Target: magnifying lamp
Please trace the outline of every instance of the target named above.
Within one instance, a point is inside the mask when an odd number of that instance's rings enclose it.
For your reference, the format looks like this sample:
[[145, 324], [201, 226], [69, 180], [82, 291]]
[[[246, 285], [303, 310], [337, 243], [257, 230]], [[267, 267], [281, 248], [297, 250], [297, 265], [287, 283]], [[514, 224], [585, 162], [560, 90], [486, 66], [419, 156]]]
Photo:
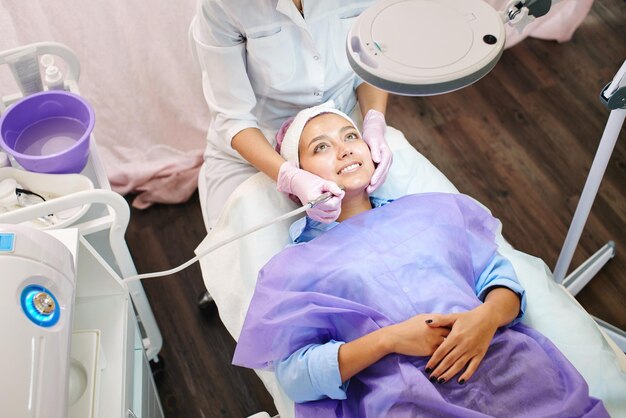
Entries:
[[546, 13], [552, 4], [551, 0], [512, 0], [503, 12], [498, 12], [482, 0], [384, 0], [376, 3], [359, 16], [348, 35], [347, 42], [348, 59], [353, 70], [365, 81], [382, 89], [396, 94], [422, 96], [440, 94], [457, 90], [473, 83], [488, 73], [498, 61], [504, 48], [505, 40], [504, 22], [510, 22], [520, 30], [533, 19]]

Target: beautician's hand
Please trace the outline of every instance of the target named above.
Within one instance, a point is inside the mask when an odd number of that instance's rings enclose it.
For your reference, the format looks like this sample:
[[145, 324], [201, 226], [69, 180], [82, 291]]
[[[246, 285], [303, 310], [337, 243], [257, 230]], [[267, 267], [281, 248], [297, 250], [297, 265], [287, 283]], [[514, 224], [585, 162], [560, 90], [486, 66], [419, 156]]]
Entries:
[[431, 356], [443, 342], [450, 331], [446, 328], [429, 327], [425, 321], [434, 317], [433, 315], [419, 314], [403, 322], [383, 328], [387, 334], [386, 338], [391, 342], [391, 351], [400, 354], [411, 356]]
[[335, 221], [339, 216], [341, 212], [341, 200], [345, 193], [336, 183], [324, 179], [314, 174], [298, 168], [295, 162], [287, 161], [281, 165], [277, 180], [277, 190], [297, 196], [303, 204], [318, 198], [322, 194], [326, 192], [330, 192], [335, 196], [327, 201], [307, 210], [307, 215], [317, 221], [328, 223]]
[[483, 303], [479, 307], [466, 312], [451, 314], [433, 314], [429, 317], [433, 320], [427, 325], [435, 329], [441, 327], [451, 328], [451, 331], [445, 341], [440, 345], [426, 365], [427, 372], [432, 369], [430, 377], [436, 379], [440, 383], [447, 382], [460, 372], [466, 368], [456, 381], [463, 384], [474, 374], [485, 355], [498, 327], [490, 311], [491, 307]]
[[363, 121], [363, 139], [370, 148], [372, 159], [377, 165], [366, 192], [371, 193], [384, 183], [392, 162], [392, 153], [385, 140], [386, 123], [384, 115], [380, 112], [371, 108], [366, 114]]

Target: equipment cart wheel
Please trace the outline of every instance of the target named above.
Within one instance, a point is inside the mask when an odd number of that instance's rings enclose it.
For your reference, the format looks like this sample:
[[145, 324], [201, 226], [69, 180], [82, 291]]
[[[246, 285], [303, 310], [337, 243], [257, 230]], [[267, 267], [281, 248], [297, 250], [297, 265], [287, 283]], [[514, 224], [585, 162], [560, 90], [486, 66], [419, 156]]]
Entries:
[[215, 302], [212, 296], [210, 295], [208, 291], [203, 292], [198, 298], [198, 308], [203, 311], [204, 311], [215, 305]]

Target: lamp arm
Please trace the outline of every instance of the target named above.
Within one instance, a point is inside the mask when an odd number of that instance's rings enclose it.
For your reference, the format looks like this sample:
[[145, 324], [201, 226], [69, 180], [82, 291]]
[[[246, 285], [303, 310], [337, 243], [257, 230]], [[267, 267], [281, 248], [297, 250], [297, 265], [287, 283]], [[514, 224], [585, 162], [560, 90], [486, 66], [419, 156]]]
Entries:
[[553, 4], [560, 2], [562, 0], [527, 0], [524, 5], [529, 9], [529, 15], [533, 16], [536, 18], [540, 17], [548, 13]]
[[500, 13], [503, 23], [507, 23], [516, 28], [520, 32], [530, 23], [539, 17], [543, 16], [548, 13], [552, 5], [559, 3], [562, 0], [511, 0], [507, 5]]

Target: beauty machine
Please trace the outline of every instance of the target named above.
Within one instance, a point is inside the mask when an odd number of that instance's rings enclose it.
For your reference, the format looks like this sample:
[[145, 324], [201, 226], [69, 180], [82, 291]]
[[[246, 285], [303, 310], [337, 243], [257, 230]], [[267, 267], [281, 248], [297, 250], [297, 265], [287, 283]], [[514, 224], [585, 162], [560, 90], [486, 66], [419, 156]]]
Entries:
[[72, 326], [72, 310], [74, 303], [75, 277], [73, 256], [68, 248], [58, 240], [42, 231], [22, 225], [0, 225], [0, 263], [2, 267], [0, 286], [0, 313], [3, 319], [3, 329], [12, 340], [2, 344], [0, 350], [2, 376], [0, 380], [0, 402], [3, 416], [20, 417], [62, 417], [67, 416], [71, 368], [69, 357]]
[[[511, 25], [520, 31], [537, 17], [545, 15], [558, 0], [512, 0], [500, 13], [481, 0], [384, 0], [376, 3], [359, 16], [348, 34], [346, 47], [348, 60], [353, 69], [362, 79], [379, 88], [399, 95], [422, 96], [441, 94], [460, 89], [477, 81], [493, 69], [502, 54], [505, 43], [504, 23]], [[554, 278], [575, 296], [615, 253], [615, 243], [609, 242], [569, 276], [565, 277], [626, 115], [626, 61], [613, 79], [600, 93], [600, 99], [611, 112], [570, 227], [554, 271]], [[626, 351], [626, 333], [594, 317], [605, 331]]]

